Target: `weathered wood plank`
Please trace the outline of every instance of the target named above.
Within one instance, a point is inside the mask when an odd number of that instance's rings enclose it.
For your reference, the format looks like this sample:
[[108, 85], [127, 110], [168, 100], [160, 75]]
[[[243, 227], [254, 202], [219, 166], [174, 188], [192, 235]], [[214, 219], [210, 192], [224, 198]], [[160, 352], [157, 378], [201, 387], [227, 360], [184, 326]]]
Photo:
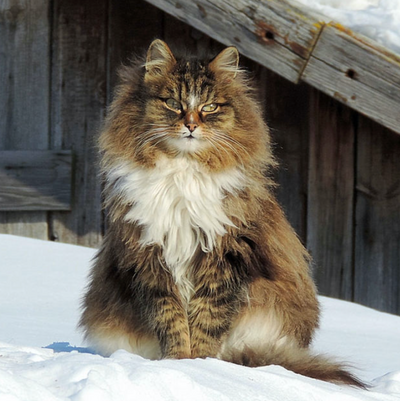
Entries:
[[392, 132], [365, 118], [360, 118], [358, 140], [356, 195], [356, 223], [355, 258], [355, 301], [381, 310], [393, 313], [400, 313], [400, 156], [400, 137]]
[[97, 245], [101, 237], [102, 228], [101, 197], [101, 186], [97, 169], [96, 136], [102, 120], [106, 101], [106, 84], [107, 2], [94, 0], [73, 0], [67, 1], [55, 0], [53, 12], [52, 86], [51, 125], [52, 130], [51, 145], [53, 149], [72, 149], [75, 159], [73, 189], [73, 208], [71, 212], [52, 212], [49, 221], [50, 225], [49, 229], [51, 239], [63, 242], [92, 246]]
[[276, 181], [279, 185], [276, 191], [278, 199], [284, 210], [289, 221], [305, 244], [306, 242], [307, 187], [308, 165], [309, 102], [304, 100], [309, 98], [310, 87], [303, 85], [295, 86], [281, 77], [269, 71], [264, 71], [264, 100], [267, 120], [270, 127], [275, 156], [280, 164], [275, 174]]
[[371, 41], [360, 35], [355, 34], [337, 25], [327, 25], [323, 30], [302, 76], [303, 80], [354, 109], [400, 134], [400, 58]]
[[108, 102], [111, 102], [112, 93], [115, 87], [117, 79], [117, 73], [122, 63], [127, 64], [132, 56], [144, 52], [153, 39], [162, 37], [163, 17], [163, 13], [157, 8], [148, 3], [143, 0], [137, 0], [128, 2], [124, 1], [115, 1], [109, 0], [109, 9], [108, 13], [109, 19], [108, 28], [108, 50], [107, 54], [108, 60]]
[[70, 210], [71, 206], [71, 178], [72, 156], [70, 151], [0, 151], [0, 211], [26, 211], [49, 210]]
[[315, 264], [314, 274], [320, 294], [351, 300], [353, 291], [353, 221], [355, 121], [355, 117], [353, 112], [339, 103], [314, 89], [311, 96], [309, 168], [307, 245], [313, 257]]
[[191, 0], [146, 0], [150, 3], [226, 45], [236, 45], [242, 54], [256, 61], [278, 73], [292, 82], [297, 82], [318, 36], [322, 25], [318, 22], [322, 19], [317, 15], [306, 12], [292, 3], [282, 0], [270, 0], [266, 2], [261, 2], [257, 0], [249, 0], [245, 2], [238, 0], [199, 0], [195, 2]]
[[171, 47], [172, 51], [178, 50], [187, 49], [195, 54], [216, 54], [225, 47], [214, 40], [202, 32], [193, 27], [170, 15], [163, 13], [163, 38]]
[[[0, 149], [47, 149], [49, 133], [49, 89], [50, 67], [49, 59], [50, 47], [49, 0], [2, 0], [0, 4], [0, 138]], [[47, 214], [43, 212], [25, 212], [21, 213], [4, 212], [0, 214], [0, 232], [46, 239], [48, 238]]]
[[[170, 45], [173, 52], [182, 53], [182, 50], [186, 51], [186, 49], [194, 54], [203, 55], [216, 55], [226, 47], [206, 34], [176, 18], [163, 12], [163, 39]], [[240, 63], [243, 67], [243, 63], [250, 63], [252, 65], [256, 65], [254, 62], [244, 57], [241, 57]]]

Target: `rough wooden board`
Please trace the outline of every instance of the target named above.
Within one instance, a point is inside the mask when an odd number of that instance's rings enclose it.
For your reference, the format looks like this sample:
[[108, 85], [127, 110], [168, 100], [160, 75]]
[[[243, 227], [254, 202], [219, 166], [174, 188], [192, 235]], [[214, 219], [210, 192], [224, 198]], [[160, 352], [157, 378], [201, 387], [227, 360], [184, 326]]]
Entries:
[[363, 37], [342, 29], [340, 26], [325, 26], [302, 76], [303, 80], [320, 90], [396, 132], [400, 133], [400, 59], [396, 56]]
[[354, 165], [355, 114], [349, 109], [318, 91], [313, 90], [311, 100], [312, 105], [310, 116], [310, 144], [308, 202], [308, 218], [307, 245], [314, 259], [314, 275], [320, 294], [351, 300], [353, 291], [353, 221]]
[[264, 90], [266, 118], [270, 128], [274, 150], [279, 166], [274, 175], [279, 186], [276, 190], [278, 200], [283, 208], [289, 221], [304, 243], [306, 243], [306, 230], [308, 159], [308, 137], [309, 125], [308, 121], [309, 109], [309, 102], [305, 101], [309, 96], [310, 88], [305, 85], [294, 86], [286, 80], [274, 73], [264, 70], [265, 77]]
[[147, 1], [226, 45], [236, 45], [242, 54], [273, 70], [292, 82], [297, 82], [321, 30], [320, 17], [306, 12], [283, 0], [271, 0], [264, 2], [253, 0], [242, 1], [238, 0], [199, 0], [195, 2], [191, 0], [147, 0]]
[[189, 25], [168, 14], [163, 13], [163, 39], [170, 45], [173, 52], [177, 50], [182, 52], [182, 49], [188, 49], [195, 54], [206, 54], [217, 55], [225, 46], [217, 42], [204, 33]]
[[163, 17], [163, 13], [157, 8], [147, 3], [143, 0], [128, 1], [115, 1], [109, 0], [108, 23], [108, 49], [107, 53], [108, 61], [108, 102], [111, 101], [113, 91], [117, 81], [117, 72], [122, 63], [129, 64], [131, 58], [144, 53], [153, 39], [162, 37]]
[[[48, 62], [50, 50], [50, 32], [48, 0], [2, 0], [0, 4], [0, 115], [0, 149], [47, 149], [49, 132], [49, 93], [50, 63]], [[47, 214], [43, 212], [25, 212], [21, 213], [4, 212], [0, 214], [0, 232], [44, 239], [48, 238]]]
[[70, 210], [71, 206], [71, 167], [72, 157], [71, 152], [65, 151], [56, 152], [50, 151], [0, 151], [0, 210], [5, 211]]
[[400, 156], [400, 137], [366, 118], [360, 118], [358, 139], [356, 211], [355, 272], [355, 292], [354, 301], [385, 311], [393, 313], [400, 313]]
[[106, 99], [106, 81], [107, 1], [85, 0], [84, 2], [77, 0], [64, 1], [55, 0], [53, 12], [52, 86], [51, 123], [52, 132], [51, 145], [53, 149], [72, 149], [75, 159], [73, 189], [73, 208], [71, 212], [53, 212], [50, 216], [50, 238], [64, 242], [90, 246], [97, 245], [101, 237], [102, 228], [101, 197], [101, 186], [97, 168], [96, 137], [102, 121]]

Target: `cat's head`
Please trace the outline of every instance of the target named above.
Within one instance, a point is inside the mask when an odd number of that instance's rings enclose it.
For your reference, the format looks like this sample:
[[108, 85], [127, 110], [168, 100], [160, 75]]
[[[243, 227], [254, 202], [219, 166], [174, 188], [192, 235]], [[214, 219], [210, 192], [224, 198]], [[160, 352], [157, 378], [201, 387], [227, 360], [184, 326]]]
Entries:
[[117, 155], [115, 145], [119, 147], [120, 156], [147, 165], [153, 165], [161, 156], [174, 157], [186, 157], [196, 160], [212, 169], [221, 169], [240, 164], [246, 164], [257, 158], [265, 157], [268, 146], [268, 131], [262, 119], [258, 104], [254, 100], [244, 73], [239, 67], [239, 55], [236, 47], [228, 47], [212, 59], [201, 59], [193, 57], [180, 58], [175, 56], [165, 42], [156, 39], [150, 44], [144, 64], [126, 68], [122, 74], [122, 81], [111, 109], [108, 127], [102, 135], [101, 143], [104, 150], [108, 150]]

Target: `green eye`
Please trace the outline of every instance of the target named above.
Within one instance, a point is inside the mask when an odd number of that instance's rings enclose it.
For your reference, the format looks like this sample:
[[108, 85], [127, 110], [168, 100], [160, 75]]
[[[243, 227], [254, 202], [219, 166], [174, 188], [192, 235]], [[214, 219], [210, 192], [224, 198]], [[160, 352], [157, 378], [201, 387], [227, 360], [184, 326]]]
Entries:
[[174, 99], [170, 98], [166, 100], [165, 103], [167, 107], [175, 111], [181, 111], [182, 109], [182, 107], [180, 103]]
[[212, 103], [210, 104], [204, 105], [201, 110], [201, 111], [209, 113], [214, 112], [219, 108], [218, 104]]

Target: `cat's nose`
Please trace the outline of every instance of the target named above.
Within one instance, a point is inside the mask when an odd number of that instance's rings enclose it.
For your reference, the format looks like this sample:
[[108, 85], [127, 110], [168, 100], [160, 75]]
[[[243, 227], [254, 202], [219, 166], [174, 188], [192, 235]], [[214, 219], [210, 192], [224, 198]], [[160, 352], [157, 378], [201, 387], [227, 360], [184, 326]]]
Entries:
[[185, 125], [191, 133], [198, 127], [198, 124], [194, 123], [189, 123], [185, 124]]
[[193, 133], [198, 127], [200, 122], [199, 117], [195, 112], [191, 111], [189, 111], [185, 116], [184, 120], [184, 124], [187, 129], [188, 129], [190, 133]]

